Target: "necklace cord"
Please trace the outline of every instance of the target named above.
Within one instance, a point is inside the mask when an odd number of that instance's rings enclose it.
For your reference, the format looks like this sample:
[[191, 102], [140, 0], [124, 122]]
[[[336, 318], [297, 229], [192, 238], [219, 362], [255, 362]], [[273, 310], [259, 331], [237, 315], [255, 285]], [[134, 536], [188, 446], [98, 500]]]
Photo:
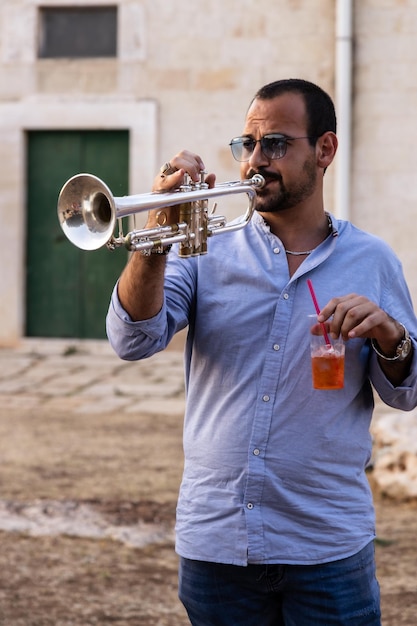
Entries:
[[[288, 254], [294, 256], [307, 256], [311, 254], [316, 248], [311, 249], [306, 251], [292, 251], [284, 248], [287, 255]], [[332, 231], [332, 223], [331, 218], [329, 214], [327, 214], [328, 223], [328, 227], [329, 231]], [[326, 238], [330, 235], [327, 235], [325, 239], [328, 239]], [[322, 241], [321, 243], [317, 245], [321, 245]]]

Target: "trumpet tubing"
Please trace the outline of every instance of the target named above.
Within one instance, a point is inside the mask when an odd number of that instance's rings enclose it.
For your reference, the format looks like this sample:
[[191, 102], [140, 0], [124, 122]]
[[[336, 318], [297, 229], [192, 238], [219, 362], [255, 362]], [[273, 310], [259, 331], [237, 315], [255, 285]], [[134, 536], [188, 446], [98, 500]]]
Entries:
[[[242, 228], [248, 224], [254, 212], [256, 191], [266, 183], [261, 175], [257, 175], [247, 180], [222, 183], [210, 189], [204, 181], [202, 172], [200, 183], [193, 183], [187, 179], [179, 189], [166, 193], [152, 193], [119, 197], [114, 197], [107, 185], [99, 178], [90, 174], [78, 174], [69, 179], [63, 186], [59, 195], [57, 211], [61, 228], [69, 240], [76, 246], [85, 250], [94, 250], [106, 245], [111, 249], [123, 246], [132, 251], [140, 251], [144, 254], [150, 254], [153, 248], [161, 249], [174, 243], [179, 243], [179, 256], [186, 257], [199, 255], [207, 253], [207, 237]], [[208, 201], [212, 198], [240, 193], [244, 193], [248, 196], [249, 204], [242, 220], [229, 223], [225, 217], [208, 213]], [[120, 232], [119, 237], [114, 236], [116, 221], [139, 212], [152, 210], [160, 210], [158, 226], [131, 231], [125, 236]], [[167, 224], [162, 209], [179, 205], [179, 222], [174, 224]]]

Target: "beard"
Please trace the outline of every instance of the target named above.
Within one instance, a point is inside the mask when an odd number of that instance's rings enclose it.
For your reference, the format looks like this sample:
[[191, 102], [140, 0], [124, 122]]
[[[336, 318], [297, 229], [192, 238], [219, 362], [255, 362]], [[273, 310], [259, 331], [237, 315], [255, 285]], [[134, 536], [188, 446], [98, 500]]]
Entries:
[[[256, 173], [260, 174], [265, 178], [266, 184], [265, 188], [257, 190], [256, 205], [255, 207], [257, 211], [263, 213], [280, 212], [294, 207], [299, 204], [311, 195], [316, 187], [317, 173], [315, 159], [312, 158], [305, 161], [302, 171], [302, 176], [297, 182], [287, 187], [284, 182], [280, 174], [273, 172], [269, 172], [262, 167], [256, 172], [252, 170], [248, 173], [248, 178], [252, 177]], [[269, 189], [269, 182], [276, 182], [275, 189], [278, 185], [278, 191]]]

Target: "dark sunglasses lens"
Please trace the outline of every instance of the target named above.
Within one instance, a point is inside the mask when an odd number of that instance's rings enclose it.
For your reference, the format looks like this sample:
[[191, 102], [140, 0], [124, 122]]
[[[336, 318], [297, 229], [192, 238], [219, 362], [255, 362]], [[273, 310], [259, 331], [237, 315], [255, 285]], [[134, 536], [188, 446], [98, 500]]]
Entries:
[[262, 151], [267, 158], [271, 159], [275, 159], [282, 158], [285, 154], [287, 145], [285, 140], [281, 137], [266, 136], [261, 139], [261, 145]]
[[248, 138], [241, 137], [233, 139], [230, 143], [230, 145], [232, 152], [233, 156], [236, 160], [241, 162], [248, 161], [253, 151], [256, 142], [252, 139]]

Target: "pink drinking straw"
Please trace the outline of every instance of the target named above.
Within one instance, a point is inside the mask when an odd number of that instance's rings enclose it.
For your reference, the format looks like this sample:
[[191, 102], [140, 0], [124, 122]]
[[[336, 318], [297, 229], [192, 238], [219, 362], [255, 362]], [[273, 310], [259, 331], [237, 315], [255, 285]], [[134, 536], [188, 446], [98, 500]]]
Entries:
[[[309, 288], [310, 292], [313, 302], [317, 315], [321, 314], [320, 313], [320, 309], [314, 290], [312, 283], [310, 279], [307, 279], [307, 284]], [[323, 335], [327, 346], [331, 346], [331, 343], [327, 334], [324, 323], [320, 323], [323, 331]]]

